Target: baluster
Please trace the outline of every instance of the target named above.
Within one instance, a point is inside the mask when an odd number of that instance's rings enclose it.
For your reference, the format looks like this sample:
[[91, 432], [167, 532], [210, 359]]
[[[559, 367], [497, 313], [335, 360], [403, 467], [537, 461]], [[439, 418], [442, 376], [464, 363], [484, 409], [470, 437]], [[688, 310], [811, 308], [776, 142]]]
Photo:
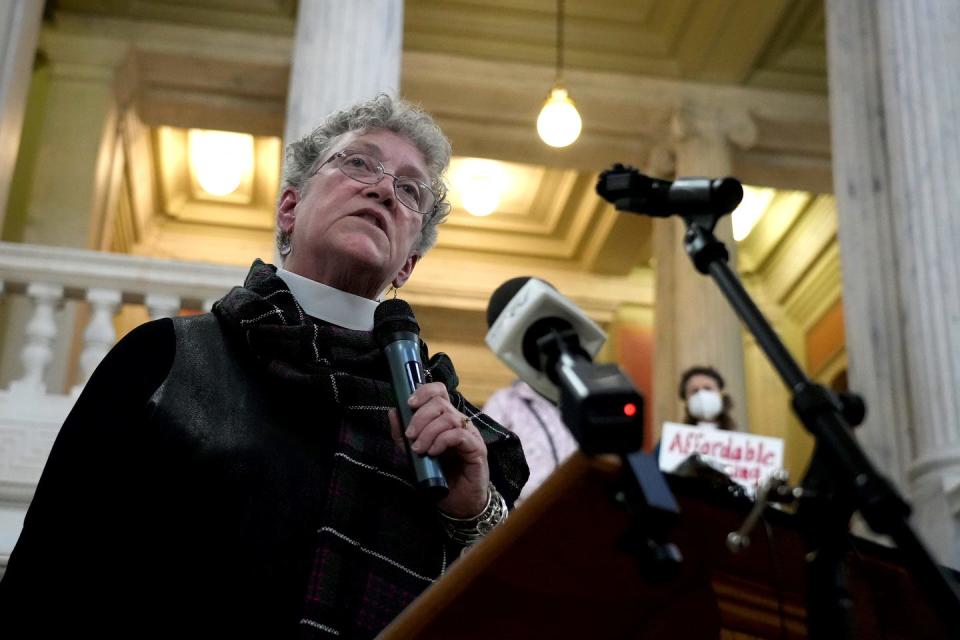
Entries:
[[179, 296], [171, 294], [159, 293], [150, 293], [145, 296], [145, 304], [148, 310], [149, 315], [152, 320], [168, 317], [176, 317], [179, 313], [181, 306], [181, 300]]
[[64, 290], [62, 286], [46, 283], [30, 283], [27, 288], [27, 295], [34, 303], [34, 313], [25, 328], [26, 343], [21, 353], [21, 360], [24, 366], [24, 375], [9, 386], [12, 392], [42, 395], [47, 391], [44, 376], [47, 368], [53, 357], [52, 345], [57, 333], [54, 311], [63, 298]]
[[121, 301], [121, 292], [113, 289], [97, 288], [90, 288], [87, 293], [86, 298], [91, 305], [92, 311], [90, 319], [84, 333], [84, 346], [80, 358], [80, 381], [74, 387], [72, 391], [75, 395], [79, 394], [86, 382], [116, 341], [116, 333], [113, 320]]

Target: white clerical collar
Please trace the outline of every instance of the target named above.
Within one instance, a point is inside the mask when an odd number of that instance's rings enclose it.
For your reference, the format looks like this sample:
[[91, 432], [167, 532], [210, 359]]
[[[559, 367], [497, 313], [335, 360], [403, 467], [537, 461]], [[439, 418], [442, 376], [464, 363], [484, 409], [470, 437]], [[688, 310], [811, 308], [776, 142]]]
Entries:
[[336, 289], [279, 267], [276, 274], [288, 287], [296, 300], [307, 314], [324, 321], [349, 329], [363, 331], [372, 331], [374, 323], [374, 314], [379, 302]]

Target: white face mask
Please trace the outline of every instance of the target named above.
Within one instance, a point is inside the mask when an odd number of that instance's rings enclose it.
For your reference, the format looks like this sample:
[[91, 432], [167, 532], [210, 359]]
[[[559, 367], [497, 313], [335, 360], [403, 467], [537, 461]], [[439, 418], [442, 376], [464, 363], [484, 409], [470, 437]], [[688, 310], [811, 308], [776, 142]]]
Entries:
[[688, 411], [692, 417], [701, 420], [713, 420], [720, 415], [723, 409], [723, 400], [721, 394], [716, 391], [708, 389], [701, 389], [689, 398], [687, 402]]

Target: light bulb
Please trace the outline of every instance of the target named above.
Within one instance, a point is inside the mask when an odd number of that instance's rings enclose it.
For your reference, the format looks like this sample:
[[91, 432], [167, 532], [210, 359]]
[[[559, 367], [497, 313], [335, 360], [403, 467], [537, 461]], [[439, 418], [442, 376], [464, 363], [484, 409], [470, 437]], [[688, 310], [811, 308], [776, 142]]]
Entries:
[[253, 137], [249, 134], [220, 131], [191, 129], [189, 138], [190, 157], [195, 173], [197, 181], [202, 189], [213, 196], [227, 196], [238, 189], [245, 174], [250, 171], [253, 163]]
[[565, 147], [573, 143], [578, 137], [582, 128], [582, 120], [567, 92], [564, 88], [558, 86], [553, 88], [540, 113], [537, 122], [538, 133], [543, 141], [547, 144], [554, 147]]
[[494, 212], [499, 204], [500, 200], [499, 185], [495, 184], [493, 180], [484, 177], [475, 179], [464, 188], [462, 194], [462, 203], [467, 212], [478, 217], [484, 217]]
[[500, 162], [478, 158], [462, 158], [455, 161], [451, 168], [451, 180], [462, 207], [469, 213], [479, 218], [493, 213], [499, 205], [502, 196], [509, 186], [509, 175]]
[[747, 237], [763, 215], [769, 208], [776, 194], [776, 190], [772, 188], [760, 188], [744, 185], [744, 196], [740, 204], [732, 214], [732, 227], [734, 240], [740, 242]]

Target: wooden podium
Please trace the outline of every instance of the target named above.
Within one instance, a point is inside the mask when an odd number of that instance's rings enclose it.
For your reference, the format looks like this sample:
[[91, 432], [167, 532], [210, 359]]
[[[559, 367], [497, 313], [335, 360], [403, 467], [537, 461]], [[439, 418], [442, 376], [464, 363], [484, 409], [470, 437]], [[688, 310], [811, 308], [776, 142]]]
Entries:
[[[619, 484], [620, 461], [614, 457], [587, 458], [578, 453], [565, 462], [535, 494], [516, 509], [507, 521], [452, 565], [447, 574], [424, 592], [378, 637], [384, 640], [416, 639], [615, 638], [806, 638], [806, 583], [803, 542], [792, 516], [776, 511], [751, 533], [752, 546], [736, 555], [725, 547], [726, 534], [739, 528], [752, 503], [722, 495], [696, 481], [671, 476], [669, 480], [683, 513], [668, 538], [678, 546], [684, 558], [679, 574], [657, 582], [621, 544], [629, 523], [625, 509], [612, 498]], [[853, 618], [857, 638], [950, 638], [913, 584], [908, 571], [898, 563], [896, 551], [860, 540], [848, 560], [848, 584], [854, 601]]]

